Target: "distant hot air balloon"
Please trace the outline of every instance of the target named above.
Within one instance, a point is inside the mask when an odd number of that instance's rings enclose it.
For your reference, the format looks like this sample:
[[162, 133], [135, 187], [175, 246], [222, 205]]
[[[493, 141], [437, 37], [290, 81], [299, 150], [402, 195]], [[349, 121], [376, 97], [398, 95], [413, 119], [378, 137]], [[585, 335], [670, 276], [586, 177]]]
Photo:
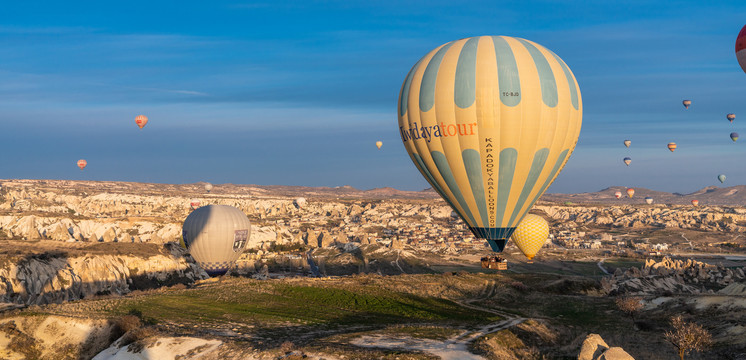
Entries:
[[628, 197], [632, 198], [634, 196], [635, 190], [632, 188], [628, 188], [626, 191], [626, 192], [628, 196]]
[[502, 251], [506, 242], [525, 215], [558, 175], [575, 147], [582, 123], [582, 100], [576, 79], [566, 64], [556, 55], [542, 46], [527, 40], [504, 36], [480, 36], [453, 41], [436, 48], [418, 61], [405, 78], [398, 102], [399, 131], [406, 150], [414, 164], [429, 183], [462, 218], [477, 238], [486, 239], [494, 251]]
[[77, 165], [82, 171], [87, 165], [87, 161], [83, 159], [81, 159], [77, 161]]
[[738, 62], [744, 72], [746, 72], [746, 26], [744, 26], [739, 33], [736, 40], [735, 49], [736, 54]]
[[190, 206], [192, 209], [196, 209], [200, 207], [200, 201], [198, 200], [192, 200], [191, 199]]
[[694, 206], [698, 206], [699, 202], [699, 201], [695, 199], [696, 200], [691, 200], [692, 205]]
[[251, 227], [249, 220], [243, 212], [237, 208], [225, 205], [207, 205], [194, 210], [185, 220], [183, 226], [183, 240], [196, 262], [211, 276], [222, 275], [234, 266], [236, 261], [239, 257], [248, 243]]
[[614, 195], [617, 199], [621, 198], [622, 194], [620, 191], [616, 191]]
[[624, 145], [628, 148], [629, 148], [631, 144], [631, 140], [624, 140]]
[[306, 199], [303, 197], [299, 197], [293, 200], [293, 204], [298, 208], [303, 208], [306, 204]]
[[136, 115], [135, 121], [136, 123], [139, 127], [141, 130], [148, 122], [148, 118], [144, 115], [138, 115], [137, 117]]
[[540, 216], [532, 214], [527, 214], [520, 223], [513, 234], [511, 238], [516, 245], [520, 250], [528, 259], [530, 263], [534, 257], [545, 243], [549, 235], [549, 225], [545, 219]]
[[205, 189], [207, 193], [210, 193], [213, 188], [213, 185], [209, 182], [204, 185], [204, 189]]
[[625, 163], [628, 167], [631, 162], [631, 158], [629, 157], [625, 157], [623, 160], [624, 164]]
[[688, 109], [692, 102], [691, 100], [683, 100], [683, 102], [682, 102], [685, 108]]
[[735, 114], [731, 113], [727, 114], [727, 119], [732, 123], [735, 119], [736, 118]]
[[726, 176], [723, 174], [718, 175], [718, 179], [722, 184], [726, 180]]
[[730, 137], [734, 142], [738, 140], [739, 136], [740, 135], [736, 132], [732, 132], [730, 135]]
[[383, 143], [381, 142], [383, 141], [378, 141], [376, 142], [376, 146], [379, 150], [381, 148]]
[[677, 147], [676, 143], [672, 142], [669, 142], [667, 146], [670, 151], [673, 152], [675, 151]]
[[652, 197], [647, 197], [644, 199], [647, 204], [652, 204], [654, 200]]

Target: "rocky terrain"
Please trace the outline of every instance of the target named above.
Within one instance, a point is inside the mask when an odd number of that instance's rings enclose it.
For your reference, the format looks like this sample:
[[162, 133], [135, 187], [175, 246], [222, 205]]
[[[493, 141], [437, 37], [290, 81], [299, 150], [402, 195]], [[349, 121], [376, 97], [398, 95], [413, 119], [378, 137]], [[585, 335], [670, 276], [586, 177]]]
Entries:
[[[552, 241], [531, 264], [510, 243], [503, 255], [510, 261], [507, 273], [481, 269], [478, 260], [487, 250], [433, 191], [407, 192], [391, 189], [317, 188], [223, 184], [206, 193], [201, 183], [184, 185], [34, 180], [3, 180], [0, 187], [0, 359], [55, 359], [198, 358], [207, 359], [348, 358], [430, 359], [440, 357], [503, 359], [565, 358], [602, 359], [669, 359], [675, 352], [663, 337], [671, 314], [687, 313], [687, 319], [702, 324], [712, 332], [717, 346], [702, 354], [708, 358], [732, 358], [745, 351], [746, 277], [741, 255], [746, 254], [746, 209], [736, 205], [713, 205], [705, 196], [739, 197], [739, 191], [712, 189], [696, 196], [708, 206], [640, 204], [642, 199], [616, 200], [613, 187], [595, 195], [581, 194], [570, 200], [548, 195], [532, 210], [551, 221]], [[195, 203], [235, 205], [247, 214], [253, 224], [248, 248], [229, 275], [210, 280], [179, 243], [182, 223]], [[614, 306], [615, 298], [636, 296], [644, 306], [634, 320]], [[646, 196], [644, 188], [636, 196]]]
[[[746, 185], [737, 185], [735, 186], [721, 188], [717, 186], [709, 186], [688, 194], [672, 193], [652, 190], [644, 188], [634, 188], [635, 192], [634, 197], [630, 198], [626, 195], [627, 187], [619, 186], [610, 187], [596, 192], [575, 194], [546, 194], [541, 198], [546, 201], [559, 202], [570, 202], [582, 204], [606, 203], [611, 204], [635, 204], [639, 205], [644, 204], [645, 197], [652, 197], [655, 204], [664, 204], [691, 205], [692, 200], [699, 200], [699, 205], [734, 206], [742, 206], [746, 205]], [[620, 199], [616, 199], [614, 195], [617, 191], [621, 192], [623, 195]]]

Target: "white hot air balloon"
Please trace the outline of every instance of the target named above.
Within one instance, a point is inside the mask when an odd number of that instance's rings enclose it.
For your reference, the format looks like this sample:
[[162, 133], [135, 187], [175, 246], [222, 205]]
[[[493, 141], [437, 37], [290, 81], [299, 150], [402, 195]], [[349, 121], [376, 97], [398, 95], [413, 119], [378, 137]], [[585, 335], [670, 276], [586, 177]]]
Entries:
[[184, 221], [182, 234], [184, 242], [196, 262], [211, 276], [217, 276], [222, 275], [232, 268], [248, 243], [251, 228], [250, 221], [242, 211], [234, 207], [225, 205], [207, 205], [194, 210]]
[[293, 204], [298, 208], [303, 208], [306, 204], [306, 199], [303, 197], [299, 197], [293, 200]]
[[213, 188], [213, 185], [210, 183], [206, 183], [204, 186], [204, 189], [208, 192], [206, 193], [210, 193]]

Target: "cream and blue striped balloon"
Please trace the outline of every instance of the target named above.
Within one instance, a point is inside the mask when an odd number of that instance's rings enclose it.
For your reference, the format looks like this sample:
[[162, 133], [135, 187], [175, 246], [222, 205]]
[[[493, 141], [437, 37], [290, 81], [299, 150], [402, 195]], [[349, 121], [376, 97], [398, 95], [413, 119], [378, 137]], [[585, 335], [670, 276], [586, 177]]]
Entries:
[[582, 102], [579, 87], [573, 73], [559, 57], [540, 45], [524, 39], [502, 36], [482, 36], [453, 41], [436, 48], [417, 62], [406, 77], [400, 93], [398, 111], [400, 136], [410, 157], [423, 176], [463, 219], [477, 237], [487, 239], [493, 250], [499, 252], [522, 219], [555, 179], [573, 151], [579, 135], [582, 119]]

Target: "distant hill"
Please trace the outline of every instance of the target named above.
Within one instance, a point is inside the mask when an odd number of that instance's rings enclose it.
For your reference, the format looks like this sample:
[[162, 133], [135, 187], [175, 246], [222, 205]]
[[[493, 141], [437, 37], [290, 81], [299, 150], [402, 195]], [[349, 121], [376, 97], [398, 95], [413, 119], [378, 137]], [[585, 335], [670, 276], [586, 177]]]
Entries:
[[[540, 200], [559, 203], [570, 202], [580, 204], [642, 204], [647, 196], [654, 198], [654, 204], [690, 204], [691, 200], [698, 199], [700, 205], [746, 206], [746, 184], [729, 187], [710, 186], [688, 194], [671, 193], [636, 187], [634, 198], [628, 198], [626, 194], [627, 187], [614, 186], [595, 192], [572, 194], [544, 194]], [[272, 185], [215, 184], [211, 194], [216, 196], [247, 195], [276, 195], [294, 197], [307, 197], [359, 199], [441, 199], [431, 187], [420, 191], [406, 191], [388, 187], [360, 190], [348, 185], [333, 187], [319, 187]], [[68, 188], [80, 191], [130, 193], [136, 189], [139, 194], [180, 193], [187, 196], [204, 194], [204, 182], [188, 184], [165, 184], [107, 181], [47, 180], [4, 180], [0, 179], [0, 183], [7, 181], [17, 183], [22, 183], [41, 188]], [[616, 199], [614, 195], [617, 190], [623, 194], [622, 199]]]
[[[722, 188], [715, 186], [710, 186], [689, 194], [671, 193], [652, 190], [644, 188], [635, 188], [635, 193], [633, 198], [628, 198], [626, 194], [627, 187], [617, 186], [610, 187], [599, 191], [590, 193], [568, 194], [544, 194], [541, 199], [545, 201], [560, 202], [570, 202], [582, 204], [586, 203], [607, 203], [636, 204], [643, 203], [645, 197], [652, 197], [655, 203], [662, 204], [690, 204], [692, 200], [698, 200], [700, 205], [713, 205], [746, 206], [746, 185], [739, 185], [735, 186]], [[616, 199], [614, 195], [615, 191], [620, 191], [623, 195], [621, 199]]]

